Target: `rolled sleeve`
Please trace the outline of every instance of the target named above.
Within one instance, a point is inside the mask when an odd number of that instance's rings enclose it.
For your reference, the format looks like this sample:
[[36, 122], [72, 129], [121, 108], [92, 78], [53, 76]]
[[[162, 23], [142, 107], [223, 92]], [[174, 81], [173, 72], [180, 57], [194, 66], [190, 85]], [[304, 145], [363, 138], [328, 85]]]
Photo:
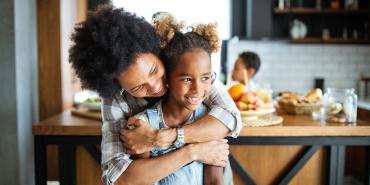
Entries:
[[237, 137], [239, 134], [242, 128], [242, 122], [239, 110], [237, 108], [234, 102], [228, 93], [223, 85], [217, 80], [216, 80], [212, 87], [210, 95], [205, 101], [205, 102], [210, 108], [211, 109], [208, 115], [212, 116], [219, 120], [222, 123], [228, 128], [230, 129], [230, 133], [229, 136], [233, 137]]
[[124, 115], [125, 112], [121, 109], [121, 107], [115, 99], [103, 99], [102, 114], [103, 121], [102, 132], [102, 141], [101, 145], [102, 157], [101, 165], [102, 173], [102, 180], [104, 184], [108, 185], [113, 184], [128, 167], [132, 161], [129, 154], [126, 153], [121, 141], [119, 137], [120, 133], [120, 129], [126, 125], [127, 121]]
[[208, 114], [209, 115], [214, 117], [220, 121], [222, 123], [231, 131], [229, 136], [236, 138], [239, 134], [241, 129], [241, 122], [240, 117], [240, 113], [238, 112], [229, 112], [223, 108], [219, 107], [212, 107], [212, 108]]
[[110, 160], [109, 162], [102, 165], [102, 173], [103, 171], [102, 177], [103, 183], [107, 185], [113, 185], [114, 183], [128, 167], [131, 163], [133, 161], [129, 158], [126, 158], [121, 156], [115, 159]]

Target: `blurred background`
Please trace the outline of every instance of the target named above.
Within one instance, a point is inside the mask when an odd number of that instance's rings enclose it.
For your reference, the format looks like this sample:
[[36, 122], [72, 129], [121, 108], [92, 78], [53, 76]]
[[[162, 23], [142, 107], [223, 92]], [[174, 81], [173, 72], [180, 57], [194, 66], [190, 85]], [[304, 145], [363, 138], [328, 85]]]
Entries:
[[[370, 0], [364, 0], [185, 0], [49, 0], [9, 0], [0, 2], [0, 82], [0, 119], [0, 159], [2, 163], [0, 170], [0, 181], [5, 184], [34, 184], [34, 177], [32, 124], [46, 119], [72, 107], [88, 98], [97, 96], [83, 90], [68, 62], [68, 50], [71, 45], [70, 37], [75, 25], [85, 19], [88, 11], [93, 10], [100, 4], [109, 3], [135, 13], [150, 21], [153, 14], [160, 11], [166, 11], [174, 14], [177, 19], [186, 21], [188, 24], [199, 23], [217, 22], [222, 45], [221, 51], [212, 56], [212, 67], [221, 81], [228, 85], [232, 84], [231, 73], [238, 55], [245, 51], [251, 51], [259, 55], [262, 65], [252, 81], [269, 85], [273, 92], [292, 90], [302, 94], [316, 87], [325, 90], [326, 87], [345, 88], [354, 88], [359, 98], [359, 107], [370, 110], [369, 90], [370, 68]], [[84, 162], [79, 172], [87, 179], [78, 179], [79, 184], [100, 184], [100, 167], [82, 149], [78, 149], [78, 157]], [[58, 181], [57, 160], [57, 149], [51, 145], [48, 150], [48, 180]]]

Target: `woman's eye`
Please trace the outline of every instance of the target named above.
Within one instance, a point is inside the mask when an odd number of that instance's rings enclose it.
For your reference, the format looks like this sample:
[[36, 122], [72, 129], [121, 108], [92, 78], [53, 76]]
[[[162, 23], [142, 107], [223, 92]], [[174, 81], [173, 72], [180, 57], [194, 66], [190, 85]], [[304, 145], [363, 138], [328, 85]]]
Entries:
[[132, 90], [132, 92], [136, 92], [140, 91], [143, 87], [143, 85], [139, 85], [141, 86], [138, 86]]
[[151, 74], [156, 74], [156, 73], [158, 69], [159, 68], [155, 67]]

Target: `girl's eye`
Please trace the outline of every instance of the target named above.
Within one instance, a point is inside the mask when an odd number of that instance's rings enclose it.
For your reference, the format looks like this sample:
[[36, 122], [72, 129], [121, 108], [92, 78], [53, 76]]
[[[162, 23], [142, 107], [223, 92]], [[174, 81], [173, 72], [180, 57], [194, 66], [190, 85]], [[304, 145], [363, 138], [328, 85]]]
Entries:
[[192, 82], [190, 81], [193, 79], [189, 78], [184, 78], [180, 80], [186, 83]]
[[212, 78], [209, 76], [204, 76], [203, 78], [202, 76], [202, 81], [206, 81]]

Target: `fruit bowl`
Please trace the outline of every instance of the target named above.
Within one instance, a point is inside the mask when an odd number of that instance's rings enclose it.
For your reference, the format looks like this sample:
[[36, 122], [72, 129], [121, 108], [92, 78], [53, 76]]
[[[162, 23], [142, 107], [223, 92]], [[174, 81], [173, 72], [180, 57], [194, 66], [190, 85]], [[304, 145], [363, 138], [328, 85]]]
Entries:
[[275, 113], [275, 108], [269, 108], [267, 109], [252, 110], [244, 111], [240, 111], [242, 119], [250, 120], [254, 120], [258, 118], [260, 116], [273, 113], [274, 111]]

